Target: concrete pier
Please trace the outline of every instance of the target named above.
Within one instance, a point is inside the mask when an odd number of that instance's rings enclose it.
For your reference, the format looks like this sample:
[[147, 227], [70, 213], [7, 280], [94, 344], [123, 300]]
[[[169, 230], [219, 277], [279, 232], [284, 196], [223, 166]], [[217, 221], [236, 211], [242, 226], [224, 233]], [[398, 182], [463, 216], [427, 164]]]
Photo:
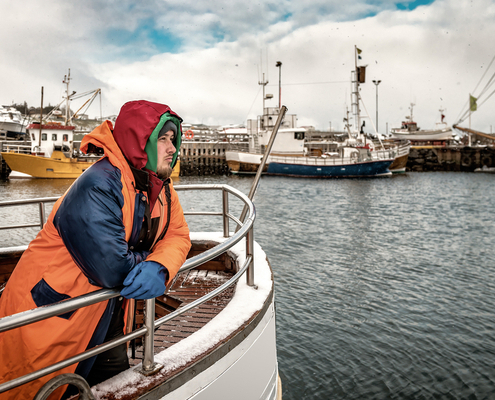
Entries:
[[225, 152], [229, 144], [228, 142], [216, 141], [208, 142], [184, 141], [181, 146], [180, 165], [180, 176], [203, 175], [221, 175], [230, 173], [225, 159]]
[[458, 171], [473, 172], [476, 168], [489, 167], [495, 167], [495, 148], [491, 146], [477, 146], [473, 147], [467, 146], [412, 146], [406, 168], [407, 171]]
[[[471, 146], [412, 146], [407, 164], [407, 171], [421, 172], [434, 171], [458, 171], [473, 172], [476, 168], [489, 167], [495, 167], [495, 146]], [[229, 171], [225, 158], [225, 152], [232, 144], [227, 141], [185, 141], [181, 145], [181, 176], [226, 175]], [[0, 142], [0, 148], [1, 152], [12, 151], [30, 154], [31, 148], [29, 142], [7, 140]], [[0, 179], [7, 179], [10, 172], [8, 166], [0, 155]]]

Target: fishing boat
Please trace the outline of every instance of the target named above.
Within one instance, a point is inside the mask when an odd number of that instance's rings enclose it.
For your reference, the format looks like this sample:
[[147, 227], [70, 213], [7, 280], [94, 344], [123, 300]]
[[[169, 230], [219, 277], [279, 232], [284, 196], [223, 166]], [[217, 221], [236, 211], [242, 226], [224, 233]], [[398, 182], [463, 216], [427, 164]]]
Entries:
[[[26, 130], [31, 140], [31, 152], [27, 154], [17, 151], [18, 146], [11, 147], [13, 150], [0, 153], [12, 172], [16, 172], [15, 176], [38, 178], [56, 178], [75, 179], [95, 162], [101, 158], [101, 155], [94, 154], [86, 155], [80, 152], [79, 149], [74, 147], [74, 126], [69, 126], [51, 123], [43, 124], [35, 123], [29, 125]], [[178, 178], [180, 171], [180, 162], [178, 159], [171, 177]]]
[[324, 154], [320, 156], [312, 156], [304, 155], [299, 157], [283, 156], [278, 156], [274, 155], [269, 157], [269, 163], [267, 171], [267, 175], [277, 175], [297, 177], [316, 178], [343, 178], [366, 177], [379, 177], [391, 175], [389, 167], [394, 160], [394, 152], [389, 150], [371, 151], [369, 147], [362, 146], [358, 147], [348, 146], [339, 146], [337, 154]]
[[[70, 69], [63, 82], [66, 86], [66, 95], [63, 101], [55, 107], [45, 118], [48, 122], [42, 123], [38, 122], [28, 125], [26, 129], [26, 136], [31, 142], [31, 151], [27, 154], [19, 151], [19, 146], [14, 146], [8, 151], [0, 153], [12, 172], [14, 170], [16, 176], [39, 178], [56, 178], [75, 179], [102, 156], [97, 154], [85, 155], [79, 149], [74, 139], [75, 126], [71, 125], [72, 120], [76, 118], [83, 105], [74, 115], [70, 115], [70, 103], [75, 97], [76, 92], [70, 94], [69, 87], [70, 79]], [[66, 105], [65, 123], [48, 120], [59, 108], [64, 101]], [[96, 90], [78, 95], [78, 97], [88, 95], [92, 96], [85, 103], [91, 103], [97, 95], [101, 95], [101, 89]], [[178, 160], [170, 177], [177, 178], [180, 173], [180, 161]]]
[[[83, 378], [75, 374], [62, 374], [39, 386], [38, 396], [46, 396], [64, 384], [74, 384], [84, 399], [163, 399], [270, 400], [281, 399], [281, 383], [278, 373], [276, 345], [273, 272], [262, 248], [254, 241], [253, 232], [255, 209], [250, 197], [227, 185], [190, 185], [174, 187], [181, 196], [193, 193], [187, 202], [183, 200], [186, 218], [207, 218], [212, 215], [222, 215], [223, 231], [195, 233], [191, 230], [192, 247], [187, 260], [174, 280], [169, 285], [164, 295], [154, 299], [135, 302], [137, 326], [121, 338], [115, 339], [65, 360], [61, 359], [55, 364], [7, 382], [0, 377], [0, 394], [27, 383], [37, 381], [44, 376], [98, 354], [122, 343], [129, 343], [130, 369], [91, 388]], [[18, 327], [112, 298], [120, 296], [120, 288], [99, 290], [89, 294], [0, 319], [0, 333]], [[17, 245], [0, 249], [0, 294], [12, 271], [26, 246]], [[218, 205], [219, 213], [195, 211], [187, 213], [187, 209], [199, 209], [188, 201], [201, 198], [202, 190], [222, 192], [222, 203]], [[56, 201], [56, 198], [0, 202], [0, 208], [24, 205], [39, 206], [39, 222], [25, 227], [43, 226], [45, 204]], [[243, 218], [235, 218], [229, 211], [229, 199], [232, 195], [244, 203]], [[229, 227], [229, 221], [234, 221], [237, 227], [233, 234]], [[21, 228], [18, 221], [14, 220], [15, 229]]]
[[[88, 95], [92, 95], [85, 104], [93, 102], [97, 95], [101, 95], [101, 90], [99, 89], [76, 96], [76, 92], [70, 92], [69, 87], [71, 78], [70, 71], [64, 77], [63, 82], [66, 86], [65, 95], [63, 101], [54, 107], [45, 117], [46, 122], [43, 124], [43, 114], [40, 115], [40, 122], [29, 124], [26, 129], [27, 138], [31, 141], [31, 153], [27, 154], [13, 150], [0, 153], [11, 171], [36, 178], [76, 178], [102, 156], [86, 156], [74, 147], [74, 136], [75, 126], [71, 125], [72, 119], [76, 118], [83, 105], [74, 115], [70, 115], [70, 102], [76, 98]], [[55, 114], [64, 102], [66, 110], [64, 123], [56, 121], [50, 121], [50, 117]], [[43, 91], [42, 89], [41, 106], [41, 112], [43, 109]]]
[[[236, 143], [231, 144], [225, 153], [226, 161], [229, 169], [232, 174], [255, 174], [257, 171], [270, 140], [280, 111], [279, 107], [264, 107], [263, 115], [259, 116], [257, 120], [247, 120], [247, 127], [243, 130], [247, 134], [248, 142]], [[304, 143], [306, 128], [296, 127], [297, 116], [293, 114], [288, 114], [284, 118], [280, 125], [273, 143], [272, 155], [288, 156], [299, 155], [304, 151]], [[269, 161], [268, 160], [262, 172], [267, 172]]]
[[7, 140], [11, 139], [12, 140], [16, 139], [18, 140], [23, 138], [25, 133], [25, 119], [20, 112], [16, 108], [9, 106], [0, 106], [0, 138]]
[[442, 141], [451, 140], [454, 135], [451, 127], [448, 126], [445, 120], [444, 110], [440, 109], [441, 118], [440, 122], [437, 122], [435, 128], [431, 129], [420, 129], [414, 120], [413, 113], [413, 109], [415, 104], [411, 103], [410, 107], [410, 115], [405, 117], [405, 121], [402, 121], [401, 128], [391, 128], [391, 137], [395, 139], [405, 139], [413, 142], [421, 142]]
[[[335, 152], [321, 152], [315, 156], [305, 145], [305, 140], [307, 128], [279, 128], [273, 143], [273, 149], [262, 172], [271, 175], [279, 175], [299, 177], [335, 178], [348, 177], [371, 177], [386, 176], [392, 174], [388, 168], [396, 158], [396, 148], [389, 148], [375, 149], [371, 141], [366, 144], [356, 140], [350, 140], [345, 143], [335, 143]], [[272, 133], [269, 129], [260, 131], [251, 130], [250, 137], [250, 149], [260, 148], [258, 151], [226, 151], [226, 158], [230, 171], [235, 174], [248, 173], [255, 174], [260, 164]]]
[[95, 156], [97, 155], [86, 156], [73, 147], [75, 126], [50, 123], [44, 124], [34, 123], [28, 126], [26, 131], [31, 139], [31, 150], [30, 154], [26, 154], [14, 151], [1, 152], [1, 155], [11, 170], [35, 178], [76, 178], [102, 156]]
[[389, 171], [393, 174], [400, 174], [405, 173], [410, 152], [411, 146], [411, 141], [403, 139], [403, 140], [386, 139], [382, 141], [384, 148], [392, 149], [395, 153], [395, 157], [393, 162], [389, 167]]
[[[331, 141], [315, 144], [306, 141], [307, 127], [297, 127], [297, 115], [289, 115], [282, 123], [273, 144], [273, 150], [268, 158], [263, 172], [269, 175], [281, 175], [299, 177], [332, 178], [373, 177], [389, 176], [392, 172], [389, 168], [395, 161], [393, 168], [394, 172], [404, 172], [409, 152], [410, 146], [402, 143], [399, 157], [399, 142], [390, 142], [386, 145], [379, 139], [379, 145], [368, 139], [362, 131], [351, 132], [349, 118], [346, 118], [346, 128], [348, 132], [348, 139], [343, 142]], [[226, 152], [226, 160], [230, 170], [233, 174], [244, 173], [255, 173], [262, 160], [265, 149], [274, 132], [275, 116], [279, 111], [278, 107], [267, 107], [263, 105], [263, 115], [256, 120], [248, 120], [247, 127], [249, 139], [249, 148], [242, 150], [237, 149]], [[357, 51], [356, 53], [356, 66], [353, 80], [354, 88], [353, 92], [356, 118], [356, 126], [360, 127], [361, 123], [358, 104], [360, 103], [359, 84], [364, 83], [365, 67], [357, 67]], [[267, 98], [263, 91], [263, 99]], [[263, 80], [260, 84], [268, 83]]]

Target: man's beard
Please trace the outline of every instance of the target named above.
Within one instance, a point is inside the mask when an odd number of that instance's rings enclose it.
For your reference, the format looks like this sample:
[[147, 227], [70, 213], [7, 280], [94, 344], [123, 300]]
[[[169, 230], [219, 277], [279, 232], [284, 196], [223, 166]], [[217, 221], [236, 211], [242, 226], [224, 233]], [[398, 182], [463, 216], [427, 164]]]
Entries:
[[157, 175], [160, 179], [165, 180], [169, 178], [170, 178], [171, 174], [172, 174], [173, 170], [169, 164], [168, 166], [162, 167], [161, 168], [157, 170]]

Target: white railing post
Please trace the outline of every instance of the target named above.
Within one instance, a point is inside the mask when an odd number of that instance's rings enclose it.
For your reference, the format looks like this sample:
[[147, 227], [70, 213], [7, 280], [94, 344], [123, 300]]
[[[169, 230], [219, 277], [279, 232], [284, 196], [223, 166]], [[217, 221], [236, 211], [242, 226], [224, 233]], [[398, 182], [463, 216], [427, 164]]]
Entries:
[[251, 257], [251, 261], [248, 268], [246, 272], [247, 282], [248, 286], [250, 286], [256, 288], [258, 287], [254, 284], [254, 238], [253, 227], [251, 227], [251, 229], [247, 232], [246, 239], [246, 257], [252, 256]]
[[229, 211], [229, 203], [228, 192], [224, 189], [222, 190], [223, 202], [223, 235], [225, 238], [229, 237], [230, 233], [229, 232], [229, 215], [228, 217]]

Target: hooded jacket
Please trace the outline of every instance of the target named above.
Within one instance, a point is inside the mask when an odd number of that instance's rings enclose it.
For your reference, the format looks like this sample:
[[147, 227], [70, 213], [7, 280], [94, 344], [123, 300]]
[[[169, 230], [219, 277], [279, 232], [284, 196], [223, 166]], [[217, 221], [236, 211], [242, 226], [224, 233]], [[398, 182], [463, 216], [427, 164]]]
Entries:
[[[108, 120], [82, 139], [81, 151], [102, 149], [104, 156], [81, 175], [55, 204], [44, 227], [30, 244], [17, 265], [0, 299], [0, 317], [82, 295], [103, 288], [120, 287], [128, 273], [143, 260], [158, 262], [167, 269], [170, 282], [184, 262], [190, 247], [189, 232], [178, 197], [171, 183], [160, 180], [154, 172], [145, 168], [148, 162], [146, 150], [150, 138], [170, 119], [177, 123], [179, 133], [181, 118], [165, 105], [144, 101], [135, 101], [124, 104], [114, 126]], [[0, 380], [4, 382], [70, 357], [103, 342], [114, 307], [114, 299], [0, 334]], [[56, 375], [76, 371], [86, 377], [95, 358], [71, 366], [0, 395], [0, 399], [32, 399], [41, 386]], [[175, 145], [178, 153], [181, 134], [177, 134]], [[60, 398], [65, 388], [58, 388], [55, 398]]]

